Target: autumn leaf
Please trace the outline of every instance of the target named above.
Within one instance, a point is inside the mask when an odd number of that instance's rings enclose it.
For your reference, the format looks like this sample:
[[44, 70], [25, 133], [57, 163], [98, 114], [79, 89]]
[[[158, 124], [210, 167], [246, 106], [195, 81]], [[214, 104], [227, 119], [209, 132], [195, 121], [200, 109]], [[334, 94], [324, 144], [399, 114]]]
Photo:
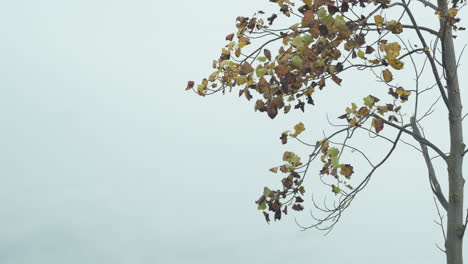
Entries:
[[294, 204], [292, 207], [293, 210], [297, 211], [301, 211], [305, 208], [301, 205], [299, 204]]
[[301, 195], [304, 195], [305, 191], [306, 192], [304, 187], [302, 185], [299, 189], [299, 193], [300, 191]]
[[458, 11], [456, 8], [449, 8], [447, 12], [450, 17], [455, 17], [457, 15]]
[[336, 194], [335, 195], [339, 194], [341, 191], [341, 189], [335, 185], [332, 185], [332, 192]]
[[369, 46], [367, 46], [365, 52], [366, 54], [370, 54], [374, 52], [375, 50], [373, 47]]
[[372, 96], [368, 96], [363, 99], [365, 105], [370, 108], [373, 107], [373, 106], [375, 102], [374, 98]]
[[331, 77], [334, 82], [339, 85], [341, 85], [342, 79], [337, 76], [333, 74], [332, 73]]
[[265, 219], [267, 223], [270, 223], [270, 218], [268, 213], [264, 212], [263, 212]]
[[288, 136], [287, 132], [283, 132], [281, 135], [280, 139], [283, 145], [286, 144], [287, 144], [287, 136]]
[[248, 62], [244, 62], [244, 63], [240, 65], [240, 69], [239, 74], [242, 75], [246, 75], [250, 74], [253, 70], [253, 67]]
[[344, 164], [346, 165], [341, 165], [341, 167], [340, 174], [344, 176], [349, 179], [353, 173], [354, 172], [353, 170], [353, 166], [352, 166], [349, 164]]
[[267, 49], [262, 50], [264, 51], [264, 54], [266, 58], [267, 58], [270, 62], [272, 58], [271, 57], [271, 52]]
[[239, 45], [238, 43], [239, 48], [242, 48], [251, 43], [249, 38], [245, 37], [241, 37], [239, 40]]
[[294, 126], [294, 130], [295, 130], [294, 134], [289, 135], [292, 137], [296, 137], [300, 134], [305, 130], [304, 124], [301, 122], [299, 123]]
[[276, 66], [274, 69], [276, 74], [281, 77], [286, 75], [288, 72], [288, 66], [280, 64], [281, 65]]
[[188, 81], [188, 83], [186, 89], [187, 90], [189, 90], [193, 88], [195, 83], [193, 82], [195, 81]]
[[358, 110], [357, 114], [360, 116], [368, 116], [370, 112], [370, 110], [366, 107], [362, 107]]
[[327, 152], [328, 155], [332, 157], [336, 157], [339, 153], [339, 150], [337, 148], [333, 147], [331, 148], [329, 148]]
[[384, 125], [384, 123], [382, 119], [378, 118], [374, 118], [372, 121], [372, 127], [374, 127], [376, 132], [377, 133], [378, 133], [383, 129]]
[[359, 58], [364, 59], [365, 59], [365, 55], [364, 51], [360, 50], [358, 50], [357, 55]]
[[383, 78], [385, 82], [391, 82], [393, 79], [393, 75], [390, 70], [386, 69], [383, 72]]
[[234, 34], [235, 33], [232, 33], [226, 36], [226, 40], [231, 41], [233, 40]]
[[382, 16], [378, 15], [376, 15], [375, 17], [374, 15], [374, 20], [376, 25], [380, 27], [381, 27], [384, 21], [384, 18]]

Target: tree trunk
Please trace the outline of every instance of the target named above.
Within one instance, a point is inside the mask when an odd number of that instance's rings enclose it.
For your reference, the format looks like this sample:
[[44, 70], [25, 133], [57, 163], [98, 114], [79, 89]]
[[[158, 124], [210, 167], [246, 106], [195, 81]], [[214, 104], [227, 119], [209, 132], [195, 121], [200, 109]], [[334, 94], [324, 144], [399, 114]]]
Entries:
[[[464, 222], [463, 214], [464, 184], [464, 180], [462, 171], [463, 159], [463, 154], [465, 146], [463, 142], [462, 119], [462, 107], [457, 72], [457, 59], [453, 42], [451, 26], [446, 24], [443, 18], [441, 19], [442, 51], [443, 63], [447, 81], [447, 94], [449, 105], [450, 154], [448, 161], [449, 201], [447, 216], [447, 236], [445, 244], [447, 260], [447, 264], [463, 264], [463, 259], [462, 248], [463, 244]], [[447, 11], [447, 0], [438, 0], [439, 10]]]

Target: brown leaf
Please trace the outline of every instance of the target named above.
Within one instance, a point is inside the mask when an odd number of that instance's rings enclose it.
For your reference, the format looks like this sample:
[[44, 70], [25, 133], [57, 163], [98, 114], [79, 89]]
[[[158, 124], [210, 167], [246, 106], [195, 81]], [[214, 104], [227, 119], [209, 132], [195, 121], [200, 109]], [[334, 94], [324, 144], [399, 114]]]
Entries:
[[278, 221], [281, 220], [281, 212], [282, 211], [278, 210], [275, 212], [274, 218], [275, 222], [277, 219]]
[[307, 103], [310, 104], [315, 105], [314, 102], [314, 101], [310, 95], [307, 95]]
[[335, 5], [328, 5], [328, 12], [332, 15], [333, 15], [338, 12], [339, 12], [338, 6], [337, 8]]
[[375, 129], [376, 133], [378, 133], [383, 129], [384, 125], [384, 124], [383, 120], [378, 118], [374, 118], [372, 122], [372, 125]]
[[268, 104], [266, 108], [268, 116], [272, 119], [273, 119], [277, 116], [278, 112], [277, 108], [276, 108], [270, 104]]
[[396, 116], [392, 115], [391, 116], [390, 115], [388, 119], [390, 122], [394, 121], [399, 122]]
[[252, 98], [252, 96], [247, 88], [246, 88], [244, 93], [247, 100], [250, 101]]
[[240, 65], [240, 69], [239, 74], [242, 75], [246, 75], [250, 74], [253, 70], [253, 67], [248, 62], [244, 62], [244, 63]]
[[290, 174], [294, 177], [292, 178], [296, 178], [299, 179], [300, 177], [299, 173], [298, 173], [294, 171]]
[[319, 86], [320, 91], [326, 84], [325, 81], [326, 80], [322, 77], [319, 82], [318, 84]]
[[346, 164], [341, 167], [340, 174], [344, 176], [349, 179], [350, 179], [350, 178], [354, 171], [353, 170], [353, 166], [349, 165], [351, 164]]
[[195, 81], [188, 81], [188, 83], [186, 89], [187, 90], [189, 90], [193, 88], [195, 83], [193, 82]]
[[281, 65], [278, 65], [274, 68], [275, 72], [279, 77], [286, 76], [288, 72], [288, 66], [280, 64]]
[[307, 27], [311, 24], [310, 23], [314, 20], [314, 12], [311, 10], [306, 10], [303, 15], [304, 15], [302, 21], [302, 26]]
[[370, 110], [366, 107], [361, 107], [358, 112], [359, 115], [363, 116], [367, 116], [370, 112]]
[[348, 114], [346, 113], [338, 117], [339, 119], [343, 119], [347, 118]]
[[303, 113], [304, 111], [305, 103], [300, 100], [299, 101], [298, 103], [295, 107], [295, 109], [301, 109]]
[[305, 208], [301, 205], [299, 204], [294, 204], [292, 207], [293, 210], [297, 211], [301, 211]]
[[263, 214], [267, 223], [270, 223], [270, 218], [268, 213], [264, 212], [263, 213]]
[[226, 36], [226, 40], [231, 41], [233, 40], [234, 34], [235, 33], [232, 33]]
[[267, 49], [262, 50], [264, 51], [264, 54], [266, 58], [270, 61], [271, 61], [271, 52]]
[[286, 133], [282, 133], [280, 138], [283, 145], [286, 144], [287, 144], [287, 134]]
[[254, 17], [250, 19], [248, 24], [247, 27], [247, 28], [251, 30], [251, 33], [255, 27], [255, 26], [257, 22], [256, 18]]
[[301, 203], [305, 201], [300, 197], [298, 195], [296, 198], [295, 196], [296, 202], [297, 203]]
[[265, 104], [262, 100], [257, 100], [256, 104], [255, 105], [254, 110], [257, 111], [257, 110], [261, 112], [263, 112], [267, 110]]
[[277, 15], [275, 14], [271, 14], [273, 15], [266, 19], [269, 21], [269, 25], [273, 25], [272, 24], [277, 17]]
[[339, 85], [341, 85], [342, 79], [333, 74], [332, 73], [331, 77], [334, 82]]
[[276, 97], [272, 100], [270, 104], [274, 107], [278, 109], [282, 109], [284, 106], [284, 104], [283, 97], [279, 96], [281, 97]]
[[386, 83], [387, 81], [387, 83], [392, 81], [393, 79], [393, 75], [390, 70], [386, 69], [383, 72], [383, 78]]
[[370, 54], [374, 52], [375, 50], [373, 47], [369, 46], [367, 46], [365, 52], [366, 54]]

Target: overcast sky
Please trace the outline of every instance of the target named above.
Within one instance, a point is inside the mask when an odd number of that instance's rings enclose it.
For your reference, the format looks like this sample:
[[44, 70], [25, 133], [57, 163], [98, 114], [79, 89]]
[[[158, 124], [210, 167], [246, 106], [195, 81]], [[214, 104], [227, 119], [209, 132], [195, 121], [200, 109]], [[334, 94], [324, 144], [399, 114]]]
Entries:
[[[433, 221], [437, 218], [422, 158], [409, 146], [401, 145], [396, 155], [379, 171], [328, 236], [316, 231], [301, 232], [294, 222], [294, 218], [305, 224], [311, 221], [306, 211], [286, 217], [279, 223], [266, 224], [254, 203], [265, 186], [279, 187], [280, 177], [267, 171], [281, 163], [282, 153], [287, 150], [306, 155], [310, 150], [294, 143], [282, 146], [278, 136], [302, 120], [307, 127], [303, 138], [313, 143], [331, 130], [324, 115], [339, 116], [350, 101], [357, 101], [379, 87], [369, 73], [347, 77], [342, 87], [332, 86], [318, 96], [316, 108], [307, 108], [304, 114], [297, 111], [272, 121], [266, 115], [253, 112], [253, 103], [237, 97], [236, 93], [202, 98], [184, 90], [188, 80], [199, 81], [210, 73], [211, 60], [218, 57], [226, 35], [233, 31], [235, 18], [240, 15], [247, 16], [266, 6], [276, 8], [266, 0], [215, 1], [85, 0], [76, 1], [48, 0], [39, 1], [15, 0], [0, 3], [0, 229], [0, 262], [5, 264], [118, 263], [145, 264], [278, 263], [381, 263], [442, 263], [445, 257], [434, 244], [443, 245], [440, 229]], [[445, 114], [441, 109], [433, 116], [442, 118], [441, 123], [429, 122], [425, 124], [426, 131], [437, 143], [447, 143]], [[312, 193], [321, 199], [334, 197], [327, 187], [312, 181], [305, 196], [309, 202]], [[371, 156], [377, 160], [388, 145], [372, 143]], [[466, 39], [461, 32], [457, 42], [458, 49], [464, 45]], [[440, 178], [446, 179], [446, 169], [439, 165]], [[356, 175], [365, 173], [356, 166]], [[414, 11], [420, 19], [426, 15]]]

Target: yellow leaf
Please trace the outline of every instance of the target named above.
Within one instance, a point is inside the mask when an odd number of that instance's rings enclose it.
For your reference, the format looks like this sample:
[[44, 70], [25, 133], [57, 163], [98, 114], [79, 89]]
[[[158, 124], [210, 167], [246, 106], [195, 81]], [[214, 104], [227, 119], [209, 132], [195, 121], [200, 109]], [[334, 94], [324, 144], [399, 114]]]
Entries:
[[381, 26], [382, 26], [384, 19], [382, 16], [378, 15], [374, 16], [374, 18], [376, 25], [380, 27]]
[[239, 47], [237, 50], [236, 48], [235, 55], [236, 57], [240, 57], [241, 53], [241, 49]]
[[238, 47], [241, 48], [245, 47], [245, 46], [250, 44], [250, 39], [246, 37], [241, 37], [239, 40], [239, 42]]
[[394, 69], [399, 70], [403, 69], [403, 67], [404, 65], [402, 61], [395, 59], [389, 59], [388, 62]]
[[450, 17], [455, 17], [457, 15], [458, 11], [456, 8], [450, 8], [447, 12]]
[[237, 77], [236, 82], [238, 85], [242, 85], [246, 83], [247, 83], [247, 76], [243, 75], [241, 75]]
[[294, 134], [289, 135], [292, 137], [296, 137], [300, 134], [305, 130], [304, 124], [301, 122], [299, 123], [294, 126], [294, 130], [295, 130]]
[[391, 82], [393, 79], [393, 75], [390, 70], [387, 69], [383, 71], [383, 78], [385, 82]]
[[364, 59], [365, 59], [365, 55], [364, 51], [360, 50], [358, 50], [357, 55], [359, 58]]

